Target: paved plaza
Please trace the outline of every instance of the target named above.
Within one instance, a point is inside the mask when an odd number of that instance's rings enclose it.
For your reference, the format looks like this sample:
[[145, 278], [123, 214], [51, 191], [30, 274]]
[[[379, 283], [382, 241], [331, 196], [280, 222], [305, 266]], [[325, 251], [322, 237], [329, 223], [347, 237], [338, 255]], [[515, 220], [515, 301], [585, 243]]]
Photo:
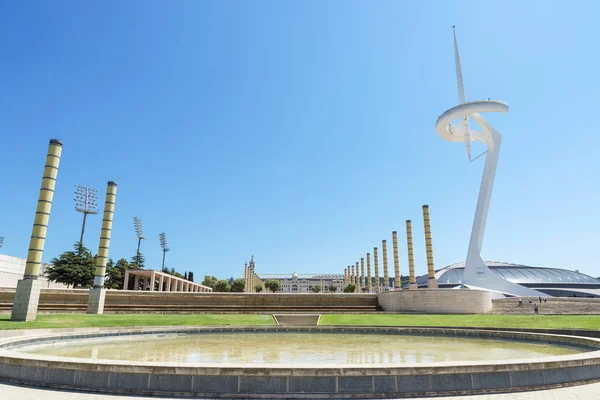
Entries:
[[[600, 398], [600, 383], [548, 390], [530, 392], [499, 394], [445, 397], [433, 397], [419, 398], [422, 400], [443, 400], [447, 399], [464, 400], [584, 400]], [[66, 391], [60, 391], [23, 387], [0, 383], [0, 391], [3, 399], [18, 400], [40, 400], [51, 399], [72, 400], [146, 400], [155, 399], [158, 397], [125, 396], [102, 394], [81, 393]]]

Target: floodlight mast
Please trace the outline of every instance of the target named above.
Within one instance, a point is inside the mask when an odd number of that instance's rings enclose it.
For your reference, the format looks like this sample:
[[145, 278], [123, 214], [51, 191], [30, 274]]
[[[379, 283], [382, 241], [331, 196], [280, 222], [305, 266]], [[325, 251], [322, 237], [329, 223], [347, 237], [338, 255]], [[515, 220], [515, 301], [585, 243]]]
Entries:
[[141, 240], [147, 239], [143, 236], [143, 231], [142, 222], [138, 217], [134, 217], [134, 227], [138, 241], [136, 257], [140, 252], [140, 250]]
[[[507, 103], [497, 100], [478, 100], [469, 102], [465, 101], [463, 77], [455, 31], [453, 25], [454, 37], [454, 51], [459, 100], [460, 104], [445, 111], [438, 119], [435, 125], [435, 129], [441, 138], [452, 142], [465, 142], [470, 161], [470, 142], [479, 140], [487, 146], [485, 161], [484, 170], [464, 269], [463, 283], [469, 287], [486, 289], [497, 293], [520, 296], [540, 296], [545, 294], [501, 278], [489, 269], [483, 260], [481, 253], [487, 218], [498, 159], [502, 136], [491, 124], [484, 119], [481, 113], [488, 112], [506, 113], [510, 110]], [[481, 129], [470, 130], [468, 123], [468, 117], [472, 117]], [[461, 120], [457, 125], [453, 122], [457, 120]]]
[[4, 241], [5, 238], [4, 237], [0, 237], [0, 248], [2, 248]]
[[89, 214], [98, 214], [97, 205], [97, 190], [93, 188], [80, 185], [75, 185], [76, 189], [75, 196], [75, 210], [79, 212], [83, 213], [83, 218], [82, 227], [79, 244], [83, 247], [83, 241], [87, 216]]
[[162, 269], [164, 272], [165, 266], [165, 260], [166, 252], [167, 252], [171, 249], [167, 246], [166, 235], [164, 232], [159, 234], [160, 242], [161, 247], [163, 251], [162, 265]]

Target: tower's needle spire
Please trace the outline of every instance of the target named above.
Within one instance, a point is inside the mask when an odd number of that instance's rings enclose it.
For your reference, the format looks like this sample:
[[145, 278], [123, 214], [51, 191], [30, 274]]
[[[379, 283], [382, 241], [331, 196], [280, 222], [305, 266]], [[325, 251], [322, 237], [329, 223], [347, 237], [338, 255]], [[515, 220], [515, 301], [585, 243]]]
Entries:
[[457, 80], [458, 88], [458, 92], [460, 104], [465, 104], [465, 93], [463, 79], [462, 71], [458, 47], [455, 30], [455, 26], [453, 26], [454, 41], [455, 63]]
[[[458, 47], [455, 30], [455, 26], [453, 26], [454, 43], [455, 61], [457, 81], [458, 88], [458, 92], [460, 104], [465, 104], [465, 95], [463, 79], [462, 71]], [[471, 154], [471, 143], [469, 126], [468, 115], [466, 115], [461, 122], [463, 129], [464, 141], [469, 161], [472, 161]]]

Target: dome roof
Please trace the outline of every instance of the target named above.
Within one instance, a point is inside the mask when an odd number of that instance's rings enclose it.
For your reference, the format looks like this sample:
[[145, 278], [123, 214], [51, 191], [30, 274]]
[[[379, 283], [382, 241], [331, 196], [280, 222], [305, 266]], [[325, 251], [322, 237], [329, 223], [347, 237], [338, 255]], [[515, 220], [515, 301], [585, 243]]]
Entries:
[[[588, 275], [579, 272], [564, 269], [544, 267], [535, 267], [504, 262], [486, 261], [486, 265], [496, 274], [502, 278], [508, 281], [519, 284], [563, 284], [570, 285], [585, 284], [600, 285], [600, 281]], [[440, 270], [435, 274], [439, 284], [459, 284], [463, 283], [463, 277], [465, 262], [450, 265]], [[427, 285], [427, 275], [417, 277], [417, 285]]]

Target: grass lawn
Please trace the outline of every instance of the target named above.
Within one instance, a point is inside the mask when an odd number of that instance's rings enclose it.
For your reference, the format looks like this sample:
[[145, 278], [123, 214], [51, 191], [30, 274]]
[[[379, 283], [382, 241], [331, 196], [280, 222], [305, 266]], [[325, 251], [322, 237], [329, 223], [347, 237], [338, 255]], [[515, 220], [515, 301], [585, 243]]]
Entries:
[[[320, 319], [320, 325], [356, 325], [379, 326], [429, 326], [452, 327], [487, 327], [510, 328], [589, 329], [600, 330], [600, 315], [579, 315], [573, 316], [563, 315], [451, 315], [397, 314], [323, 314]], [[74, 314], [58, 314], [38, 315], [36, 321], [28, 322], [10, 322], [10, 315], [0, 315], [0, 330], [16, 329], [63, 328], [88, 327], [165, 326], [240, 325], [274, 325], [275, 322], [271, 315], [246, 314], [196, 314], [189, 315], [167, 314], [139, 314], [117, 315], [112, 314], [98, 315]]]
[[188, 315], [166, 314], [159, 315], [155, 314], [134, 314], [128, 315], [114, 314], [96, 315], [74, 314], [58, 314], [38, 315], [36, 321], [26, 322], [10, 322], [10, 314], [0, 316], [0, 330], [15, 329], [65, 328], [100, 327], [152, 326], [174, 326], [231, 325], [274, 325], [275, 321], [271, 315], [246, 314], [204, 314]]
[[333, 314], [329, 315], [322, 315], [320, 319], [320, 325], [358, 325], [381, 326], [427, 326], [450, 327], [479, 327], [561, 329], [583, 329], [600, 330], [600, 315], [470, 315], [455, 315], [385, 314], [377, 315], [355, 314]]

